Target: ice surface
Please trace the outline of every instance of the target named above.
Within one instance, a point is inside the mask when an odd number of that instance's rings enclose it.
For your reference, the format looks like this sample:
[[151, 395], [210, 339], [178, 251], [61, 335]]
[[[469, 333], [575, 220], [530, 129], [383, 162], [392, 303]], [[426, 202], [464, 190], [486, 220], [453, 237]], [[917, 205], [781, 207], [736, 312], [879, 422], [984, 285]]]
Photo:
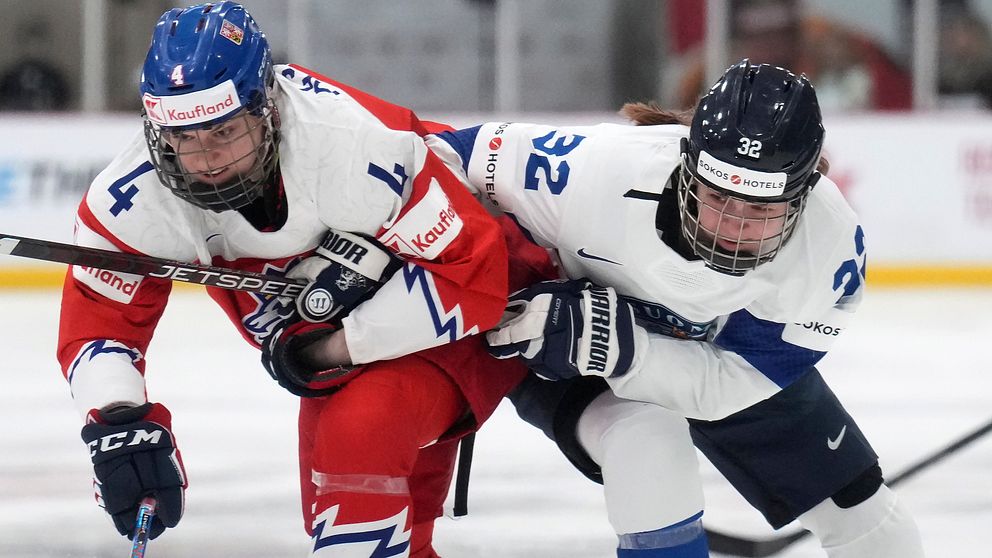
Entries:
[[[200, 291], [177, 291], [148, 353], [148, 386], [153, 399], [167, 403], [174, 415], [174, 425], [190, 478], [186, 514], [179, 528], [150, 543], [147, 558], [206, 557], [305, 557], [308, 541], [299, 519], [294, 398], [274, 384], [259, 366], [257, 354], [240, 339], [221, 313]], [[872, 290], [854, 326], [842, 336], [820, 368], [882, 455], [882, 466], [890, 475], [992, 417], [992, 375], [987, 348], [992, 338], [992, 290]], [[1, 294], [0, 353], [4, 358], [0, 381], [0, 556], [7, 558], [103, 557], [124, 556], [130, 547], [93, 502], [87, 452], [79, 437], [80, 420], [54, 357], [60, 297], [54, 292], [5, 293]], [[575, 472], [540, 433], [519, 421], [505, 404], [478, 436], [467, 518], [439, 520], [435, 545], [443, 557], [614, 557], [615, 538], [606, 520], [600, 489]], [[986, 528], [992, 528], [992, 434], [897, 489], [920, 523], [930, 558], [989, 556]], [[706, 468], [707, 525], [720, 530], [752, 536], [773, 536], [758, 514], [746, 506], [712, 469]], [[784, 558], [823, 557], [814, 540], [807, 540], [778, 555]]]

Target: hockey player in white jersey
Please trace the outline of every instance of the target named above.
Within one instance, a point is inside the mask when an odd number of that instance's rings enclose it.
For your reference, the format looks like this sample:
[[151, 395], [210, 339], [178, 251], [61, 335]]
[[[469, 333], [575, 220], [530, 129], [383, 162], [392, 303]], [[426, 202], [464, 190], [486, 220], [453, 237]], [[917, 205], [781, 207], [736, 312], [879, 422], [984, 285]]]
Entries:
[[[489, 356], [478, 333], [498, 324], [508, 294], [507, 249], [499, 225], [425, 145], [422, 136], [445, 128], [420, 121], [412, 112], [295, 65], [273, 65], [266, 37], [241, 5], [219, 2], [166, 11], [155, 28], [140, 80], [145, 129], [92, 183], [77, 213], [77, 244], [270, 274], [292, 274], [310, 282], [297, 301], [241, 291], [206, 289], [250, 345], [263, 348], [263, 363], [279, 385], [302, 397], [299, 420], [301, 504], [315, 557], [389, 556], [435, 558], [431, 537], [452, 473], [458, 439], [477, 428], [527, 372], [523, 362], [513, 369]], [[120, 533], [129, 536], [139, 502], [148, 495], [157, 499], [157, 513], [149, 531], [153, 538], [180, 524], [188, 484], [168, 410], [145, 385], [145, 354], [172, 287], [168, 280], [76, 267], [65, 277], [58, 354], [76, 406], [87, 421], [81, 433], [91, 452], [97, 497]], [[210, 420], [238, 420], [221, 409]], [[517, 289], [539, 279], [518, 277]]]
[[624, 110], [638, 125], [554, 126], [518, 123], [493, 123], [439, 135], [428, 142], [453, 167], [461, 166], [478, 197], [510, 216], [537, 243], [555, 251], [568, 281], [540, 283], [513, 295], [504, 322], [487, 336], [493, 354], [505, 358], [520, 356], [543, 381], [532, 376], [511, 394], [520, 415], [543, 430], [585, 474], [603, 483], [611, 522], [619, 536], [619, 557], [697, 558], [708, 555], [701, 520], [703, 502], [693, 442], [776, 529], [797, 518], [816, 535], [830, 558], [914, 558], [922, 556], [919, 532], [909, 514], [884, 483], [875, 452], [814, 367], [849, 323], [863, 293], [867, 244], [857, 217], [822, 170], [823, 127], [814, 89], [804, 76], [746, 60], [730, 68], [691, 113], [679, 114], [636, 103]]

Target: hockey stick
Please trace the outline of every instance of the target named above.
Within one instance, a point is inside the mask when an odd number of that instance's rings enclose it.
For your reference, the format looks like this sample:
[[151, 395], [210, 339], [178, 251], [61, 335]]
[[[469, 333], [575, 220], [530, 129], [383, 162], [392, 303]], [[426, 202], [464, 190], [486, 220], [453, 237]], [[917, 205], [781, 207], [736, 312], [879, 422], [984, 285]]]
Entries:
[[135, 525], [132, 538], [133, 542], [131, 551], [130, 558], [144, 558], [151, 526], [151, 523], [156, 511], [157, 504], [156, 500], [150, 497], [145, 497], [140, 503], [136, 517]]
[[[707, 529], [710, 551], [748, 558], [761, 558], [773, 555], [811, 534], [805, 530], [765, 540], [750, 539], [721, 533]], [[892, 488], [911, 478], [920, 472], [931, 467], [992, 431], [992, 420], [991, 420], [949, 444], [931, 453], [893, 476], [886, 484]]]
[[21, 237], [0, 233], [0, 253], [34, 259], [63, 263], [77, 266], [132, 274], [234, 290], [253, 292], [277, 296], [295, 297], [305, 288], [306, 281], [212, 266], [79, 246], [51, 241]]

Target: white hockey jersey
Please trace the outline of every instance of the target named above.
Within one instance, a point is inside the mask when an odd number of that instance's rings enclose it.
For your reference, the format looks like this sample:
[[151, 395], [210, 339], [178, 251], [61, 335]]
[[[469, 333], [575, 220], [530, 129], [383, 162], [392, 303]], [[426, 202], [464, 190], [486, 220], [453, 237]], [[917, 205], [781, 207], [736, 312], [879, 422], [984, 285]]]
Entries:
[[824, 355], [856, 309], [863, 290], [866, 257], [862, 230], [854, 213], [833, 183], [825, 177], [815, 186], [796, 232], [776, 258], [743, 276], [732, 276], [709, 269], [702, 260], [684, 257], [675, 249], [678, 231], [655, 228], [660, 215], [676, 216], [671, 178], [680, 163], [680, 141], [689, 130], [679, 125], [639, 126], [604, 124], [593, 126], [559, 127], [519, 123], [491, 123], [430, 138], [427, 143], [451, 166], [463, 168], [476, 195], [510, 216], [539, 244], [555, 250], [566, 275], [611, 287], [633, 304], [640, 324], [649, 331], [650, 347], [642, 366], [608, 382], [621, 397], [656, 403], [692, 418], [716, 420], [767, 398], [810, 369]]
[[[462, 184], [424, 144], [422, 136], [446, 128], [422, 122], [411, 112], [297, 66], [277, 66], [274, 99], [280, 123], [279, 168], [289, 217], [279, 230], [257, 230], [237, 211], [214, 212], [195, 207], [173, 195], [159, 182], [140, 134], [93, 182], [77, 213], [76, 242], [82, 245], [278, 275], [314, 249], [330, 229], [371, 234], [409, 262], [372, 297], [344, 319], [344, 331], [353, 362], [363, 363], [392, 358], [459, 339], [495, 325], [506, 303], [507, 254], [500, 228]], [[116, 402], [144, 402], [143, 355], [172, 288], [169, 281], [73, 266], [65, 283], [58, 355], [81, 413]], [[274, 327], [280, 302], [266, 295], [207, 288], [248, 341], [256, 346]]]

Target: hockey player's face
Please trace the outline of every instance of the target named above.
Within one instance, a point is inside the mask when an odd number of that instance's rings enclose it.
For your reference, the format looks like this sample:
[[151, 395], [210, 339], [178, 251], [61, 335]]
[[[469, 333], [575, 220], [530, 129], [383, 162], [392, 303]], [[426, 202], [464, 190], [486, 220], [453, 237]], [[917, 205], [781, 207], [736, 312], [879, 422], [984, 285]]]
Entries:
[[220, 124], [208, 128], [167, 132], [163, 133], [163, 137], [175, 153], [185, 173], [196, 182], [216, 186], [238, 180], [250, 173], [260, 153], [260, 146], [265, 132], [264, 121], [260, 118], [243, 112]]
[[743, 253], [758, 257], [778, 245], [777, 239], [782, 235], [785, 225], [788, 208], [788, 202], [768, 203], [757, 203], [749, 202], [724, 195], [706, 186], [696, 182], [695, 186], [698, 209], [698, 225], [700, 234], [706, 237], [720, 250], [727, 253]]

